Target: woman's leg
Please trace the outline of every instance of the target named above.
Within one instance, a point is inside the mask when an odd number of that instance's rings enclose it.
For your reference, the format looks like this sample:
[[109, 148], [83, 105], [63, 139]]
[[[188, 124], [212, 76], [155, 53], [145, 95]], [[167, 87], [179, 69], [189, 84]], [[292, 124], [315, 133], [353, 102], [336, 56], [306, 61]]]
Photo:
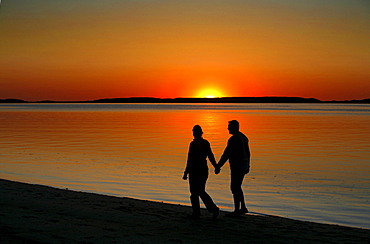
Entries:
[[192, 215], [196, 217], [200, 216], [200, 201], [199, 203], [200, 189], [199, 179], [198, 175], [194, 174], [189, 174], [189, 185], [191, 196], [190, 194], [190, 199], [192, 207], [193, 213]]
[[208, 193], [205, 191], [207, 179], [208, 179], [208, 169], [200, 178], [200, 189], [199, 187], [200, 193], [200, 197], [202, 200], [207, 209], [210, 213], [213, 213], [213, 219], [215, 219], [218, 217], [219, 213], [219, 209], [214, 202]]

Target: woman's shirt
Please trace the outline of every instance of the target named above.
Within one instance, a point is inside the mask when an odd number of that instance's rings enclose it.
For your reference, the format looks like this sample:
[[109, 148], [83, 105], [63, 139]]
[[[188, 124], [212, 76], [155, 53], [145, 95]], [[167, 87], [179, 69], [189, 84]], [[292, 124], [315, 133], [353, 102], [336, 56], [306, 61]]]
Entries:
[[216, 161], [209, 142], [201, 137], [197, 138], [196, 138], [190, 143], [186, 167], [185, 172], [189, 173], [196, 172], [202, 170], [208, 170], [208, 167], [206, 158], [208, 157], [210, 161], [214, 167], [216, 165]]

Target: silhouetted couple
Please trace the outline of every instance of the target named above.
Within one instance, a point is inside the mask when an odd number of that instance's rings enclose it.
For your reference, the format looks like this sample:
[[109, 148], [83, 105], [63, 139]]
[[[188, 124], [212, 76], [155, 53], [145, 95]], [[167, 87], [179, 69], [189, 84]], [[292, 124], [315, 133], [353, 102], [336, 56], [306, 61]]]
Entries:
[[239, 131], [239, 122], [235, 120], [231, 120], [228, 125], [229, 134], [232, 134], [228, 141], [227, 145], [222, 156], [217, 164], [209, 142], [202, 137], [203, 133], [202, 128], [198, 125], [193, 126], [193, 133], [194, 139], [190, 144], [187, 161], [186, 168], [184, 172], [183, 179], [186, 180], [189, 174], [190, 199], [193, 211], [192, 218], [199, 218], [200, 214], [200, 205], [199, 198], [201, 198], [208, 211], [213, 214], [214, 219], [218, 217], [219, 213], [219, 209], [205, 190], [208, 177], [208, 172], [207, 157], [215, 169], [215, 174], [219, 174], [222, 166], [229, 160], [231, 175], [231, 181], [230, 188], [233, 195], [234, 203], [234, 211], [228, 215], [231, 217], [236, 217], [248, 212], [244, 199], [244, 195], [242, 189], [242, 184], [245, 174], [249, 173], [250, 163], [250, 159], [249, 140], [243, 133]]

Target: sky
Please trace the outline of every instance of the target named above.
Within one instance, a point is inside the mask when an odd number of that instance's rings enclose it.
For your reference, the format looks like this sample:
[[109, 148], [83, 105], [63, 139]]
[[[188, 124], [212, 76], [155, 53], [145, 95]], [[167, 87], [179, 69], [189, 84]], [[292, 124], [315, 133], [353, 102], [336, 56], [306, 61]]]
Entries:
[[283, 96], [295, 96], [328, 100], [345, 100], [370, 98], [370, 2], [366, 0], [186, 0], [98, 0], [2, 0], [0, 12], [0, 99], [15, 98], [31, 101], [50, 100], [69, 101], [127, 97], [147, 97], [170, 98], [180, 97]]

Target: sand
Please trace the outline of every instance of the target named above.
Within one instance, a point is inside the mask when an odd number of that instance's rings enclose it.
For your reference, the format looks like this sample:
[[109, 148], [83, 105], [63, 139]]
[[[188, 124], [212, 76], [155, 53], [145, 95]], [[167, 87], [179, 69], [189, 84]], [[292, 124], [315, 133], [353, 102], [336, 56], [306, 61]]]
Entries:
[[171, 204], [73, 191], [65, 189], [59, 189], [46, 186], [28, 184], [4, 180], [0, 180], [0, 243], [370, 243], [370, 230], [294, 220], [276, 216], [263, 216], [246, 214], [239, 218], [229, 218], [225, 216], [225, 212], [221, 211], [218, 220], [213, 220], [211, 215], [204, 210], [199, 221], [186, 218], [191, 212], [191, 207]]

